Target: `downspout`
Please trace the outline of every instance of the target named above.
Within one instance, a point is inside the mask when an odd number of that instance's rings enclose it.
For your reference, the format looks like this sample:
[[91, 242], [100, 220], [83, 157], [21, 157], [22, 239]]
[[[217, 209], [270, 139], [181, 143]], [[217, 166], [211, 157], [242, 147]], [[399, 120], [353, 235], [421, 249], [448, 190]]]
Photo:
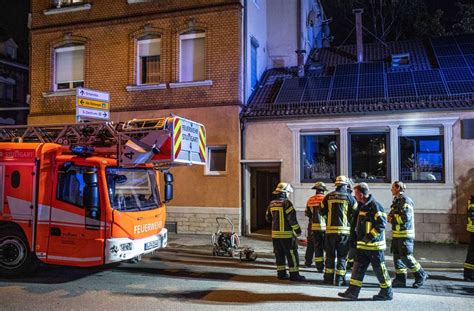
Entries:
[[295, 52], [297, 53], [297, 55], [298, 77], [303, 77], [304, 75], [304, 55], [306, 52], [304, 49], [304, 36], [302, 32], [303, 30], [303, 24], [302, 24], [305, 19], [303, 10], [303, 6], [302, 4], [304, 0], [298, 0], [297, 9], [297, 42], [298, 48]]
[[[242, 36], [243, 48], [243, 101], [244, 105], [240, 114], [240, 142], [241, 146], [240, 155], [241, 160], [244, 160], [246, 156], [245, 144], [245, 122], [244, 113], [247, 107], [247, 53], [248, 47], [247, 40], [248, 36], [247, 17], [247, 0], [243, 0], [243, 34]], [[245, 168], [243, 164], [240, 164], [241, 168], [241, 234], [243, 235], [248, 234], [246, 227], [246, 191]]]

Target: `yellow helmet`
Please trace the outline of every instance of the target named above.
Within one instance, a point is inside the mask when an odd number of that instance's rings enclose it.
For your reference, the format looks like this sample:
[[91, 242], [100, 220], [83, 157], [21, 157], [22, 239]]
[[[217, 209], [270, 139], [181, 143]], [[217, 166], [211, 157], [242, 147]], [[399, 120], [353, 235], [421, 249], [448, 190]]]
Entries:
[[283, 193], [291, 193], [293, 192], [293, 188], [292, 188], [291, 184], [283, 182], [280, 182], [272, 193], [274, 194]]
[[319, 182], [316, 182], [312, 188], [313, 189], [324, 191], [328, 191], [328, 190], [324, 182], [317, 181]]
[[339, 175], [341, 176], [337, 176], [335, 183], [336, 186], [341, 185], [346, 185], [350, 184], [350, 183], [349, 179], [345, 176], [343, 175]]

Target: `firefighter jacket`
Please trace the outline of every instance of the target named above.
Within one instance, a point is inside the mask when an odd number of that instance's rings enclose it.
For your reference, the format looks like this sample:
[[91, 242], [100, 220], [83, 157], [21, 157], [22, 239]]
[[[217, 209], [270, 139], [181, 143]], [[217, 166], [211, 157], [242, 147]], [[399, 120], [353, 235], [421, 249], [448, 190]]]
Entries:
[[387, 222], [386, 215], [381, 204], [374, 199], [372, 195], [370, 195], [367, 202], [359, 205], [359, 212], [358, 212], [355, 230], [357, 241], [357, 249], [368, 250], [386, 250], [385, 233], [385, 229]]
[[311, 231], [326, 231], [326, 223], [325, 219], [321, 214], [321, 203], [324, 198], [324, 194], [317, 194], [310, 197], [307, 202], [306, 206], [305, 215], [310, 219], [311, 225]]
[[326, 234], [341, 234], [350, 235], [350, 229], [351, 219], [357, 207], [357, 203], [353, 196], [345, 191], [336, 190], [326, 195], [322, 202], [321, 214], [327, 219], [326, 224]]
[[471, 200], [468, 201], [467, 222], [467, 231], [470, 232], [474, 233], [474, 201], [471, 197]]
[[298, 235], [301, 234], [301, 229], [297, 221], [296, 212], [291, 201], [284, 197], [280, 197], [270, 202], [266, 212], [266, 221], [272, 223], [272, 238], [290, 238], [294, 237], [293, 231], [295, 231]]
[[399, 196], [394, 198], [391, 207], [390, 213], [392, 228], [392, 238], [415, 238], [414, 217], [414, 203], [408, 196], [401, 192]]

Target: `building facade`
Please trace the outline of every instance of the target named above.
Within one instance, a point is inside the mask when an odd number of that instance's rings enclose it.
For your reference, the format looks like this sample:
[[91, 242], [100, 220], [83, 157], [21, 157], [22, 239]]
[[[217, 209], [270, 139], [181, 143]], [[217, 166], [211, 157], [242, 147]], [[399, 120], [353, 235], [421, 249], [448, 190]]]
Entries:
[[240, 214], [240, 130], [239, 115], [243, 101], [243, 36], [242, 31], [243, 11], [240, 1], [216, 0], [206, 1], [192, 0], [188, 1], [82, 0], [57, 1], [38, 0], [32, 1], [31, 48], [31, 109], [28, 122], [32, 124], [75, 123], [75, 88], [82, 87], [110, 93], [111, 121], [124, 121], [135, 118], [153, 118], [174, 114], [205, 124], [207, 133], [208, 161], [206, 167], [199, 166], [171, 169], [175, 176], [175, 197], [168, 209], [168, 223], [176, 225], [177, 232], [196, 233], [206, 233], [215, 231], [215, 216], [229, 216], [238, 227]]

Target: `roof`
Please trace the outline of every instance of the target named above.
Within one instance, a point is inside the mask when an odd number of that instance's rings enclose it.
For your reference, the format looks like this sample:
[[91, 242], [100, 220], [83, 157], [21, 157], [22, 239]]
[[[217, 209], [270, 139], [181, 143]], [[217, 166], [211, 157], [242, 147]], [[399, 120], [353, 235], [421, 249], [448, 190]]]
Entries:
[[[392, 111], [447, 110], [458, 109], [474, 109], [474, 34], [438, 37], [425, 40], [415, 40], [364, 45], [364, 63], [356, 63], [356, 48], [354, 44], [337, 48], [325, 48], [318, 51], [318, 62], [314, 63], [310, 56], [305, 76], [297, 77], [297, 68], [286, 68], [270, 69], [265, 73], [259, 86], [253, 94], [243, 116], [249, 119], [256, 118], [344, 115], [386, 113]], [[409, 53], [410, 66], [391, 67], [392, 54]]]

